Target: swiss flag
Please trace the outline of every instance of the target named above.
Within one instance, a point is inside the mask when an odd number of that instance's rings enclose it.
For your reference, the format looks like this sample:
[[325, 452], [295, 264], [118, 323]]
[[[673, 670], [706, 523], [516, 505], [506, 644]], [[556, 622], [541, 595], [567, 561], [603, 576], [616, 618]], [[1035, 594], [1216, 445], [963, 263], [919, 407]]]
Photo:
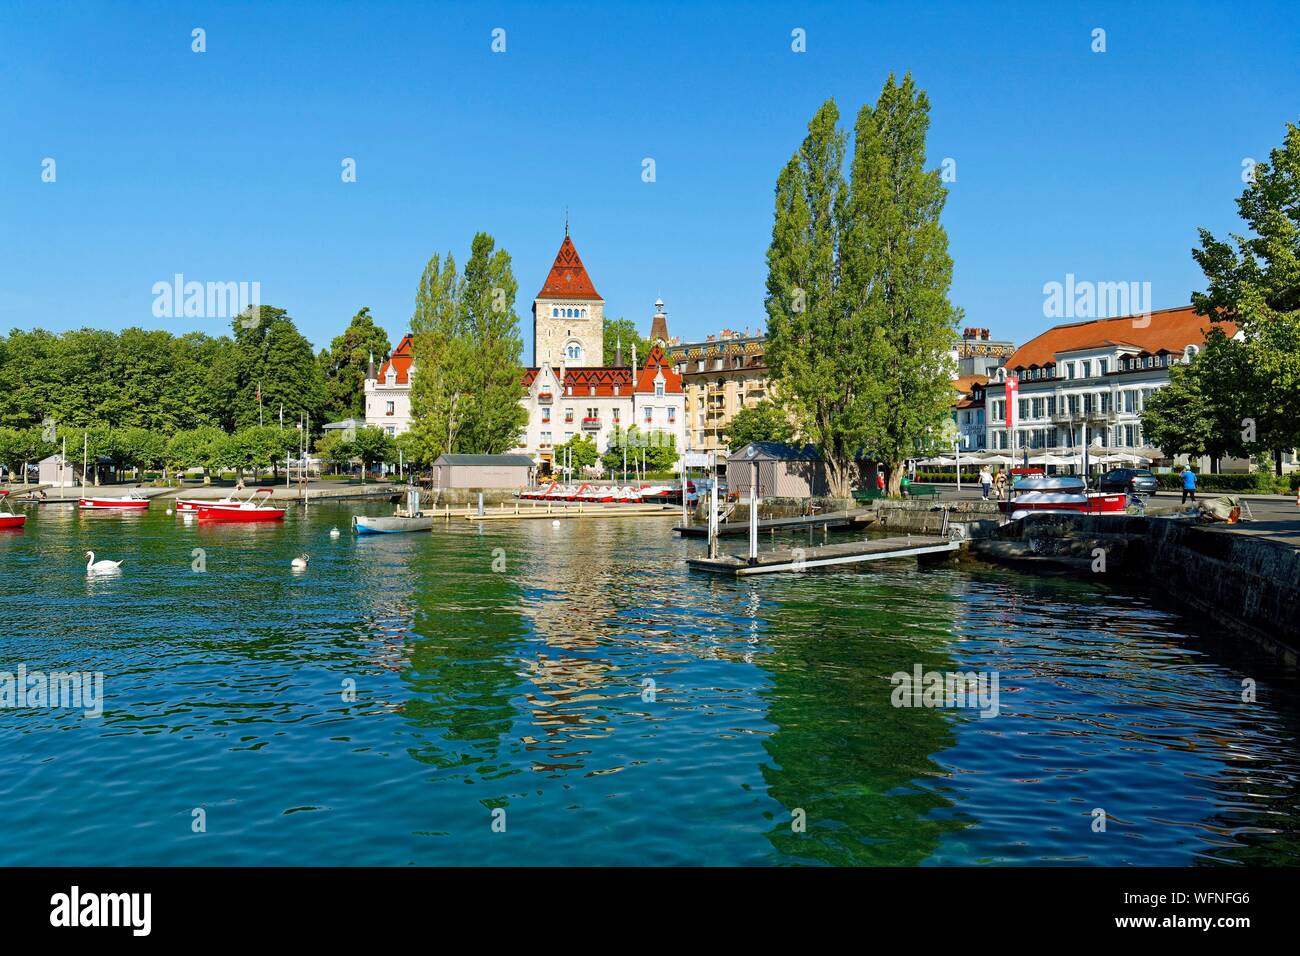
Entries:
[[1018, 405], [1018, 379], [1013, 375], [1008, 375], [1005, 387], [1006, 411], [1006, 421], [1008, 433], [1008, 448], [1014, 448], [1013, 432], [1016, 426], [1016, 413]]

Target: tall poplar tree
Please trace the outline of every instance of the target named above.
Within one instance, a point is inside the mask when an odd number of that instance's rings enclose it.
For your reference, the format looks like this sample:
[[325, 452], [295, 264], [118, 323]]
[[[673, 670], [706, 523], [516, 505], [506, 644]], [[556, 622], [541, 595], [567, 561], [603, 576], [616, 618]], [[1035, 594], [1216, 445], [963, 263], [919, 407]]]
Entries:
[[418, 284], [415, 310], [411, 324], [414, 373], [411, 394], [413, 446], [419, 451], [418, 463], [428, 465], [440, 455], [455, 449], [469, 403], [463, 372], [464, 323], [460, 303], [462, 286], [453, 257], [449, 251], [444, 261], [437, 253], [428, 262]]
[[938, 170], [925, 168], [925, 145], [929, 122], [929, 100], [908, 73], [900, 85], [891, 73], [874, 108], [864, 104], [857, 117], [844, 248], [843, 298], [853, 325], [860, 330], [854, 342], [863, 348], [857, 356], [871, 384], [865, 424], [867, 450], [888, 468], [890, 494], [898, 494], [905, 459], [915, 456], [938, 426], [951, 414], [951, 374], [948, 356], [962, 314], [948, 300], [953, 271], [946, 233], [939, 220], [947, 195]]
[[848, 496], [854, 456], [865, 437], [864, 399], [869, 387], [860, 357], [864, 347], [860, 329], [845, 312], [839, 290], [841, 237], [844, 226], [846, 190], [843, 174], [846, 136], [837, 127], [839, 112], [833, 98], [821, 106], [808, 125], [808, 136], [777, 178], [775, 223], [768, 253], [766, 358], [783, 405], [793, 414], [800, 438], [817, 446], [823, 456], [833, 493]]
[[413, 443], [419, 453], [417, 463], [428, 464], [444, 452], [499, 453], [515, 446], [527, 414], [518, 403], [523, 396], [522, 341], [514, 305], [517, 288], [507, 251], [497, 248], [490, 234], [476, 234], [463, 275], [458, 275], [455, 260], [449, 252], [444, 260], [435, 255], [428, 263], [420, 281], [412, 323], [414, 374], [412, 387]]
[[468, 361], [465, 371], [472, 404], [462, 439], [464, 450], [475, 453], [498, 454], [516, 446], [528, 415], [519, 402], [524, 397], [522, 356], [523, 346], [515, 304], [517, 289], [509, 254], [503, 249], [496, 249], [494, 240], [489, 234], [481, 232], [474, 237], [465, 270], [462, 301], [465, 315]]
[[890, 473], [890, 491], [897, 494], [904, 460], [915, 453], [950, 412], [950, 370], [947, 357], [961, 313], [948, 302], [952, 265], [940, 216], [946, 195], [937, 170], [924, 169], [929, 103], [908, 74], [900, 85], [891, 74], [875, 107], [864, 106], [857, 117], [850, 181], [843, 182], [846, 137], [837, 127], [839, 112], [831, 99], [814, 114], [804, 143], [777, 178], [774, 234], [769, 250], [767, 357], [780, 403], [793, 414], [800, 439], [815, 444], [823, 456], [833, 494], [849, 495], [859, 453], [884, 461]]

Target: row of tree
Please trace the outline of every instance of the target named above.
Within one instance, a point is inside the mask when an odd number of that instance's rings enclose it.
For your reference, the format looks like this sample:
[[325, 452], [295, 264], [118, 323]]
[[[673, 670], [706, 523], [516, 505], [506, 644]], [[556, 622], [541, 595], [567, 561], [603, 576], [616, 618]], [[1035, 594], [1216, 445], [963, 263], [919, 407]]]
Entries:
[[381, 359], [390, 351], [389, 338], [364, 308], [355, 315], [346, 330], [317, 355], [284, 309], [262, 305], [233, 319], [231, 335], [213, 337], [196, 331], [178, 336], [166, 331], [129, 328], [118, 333], [84, 328], [60, 333], [15, 330], [0, 338], [0, 426], [20, 428], [51, 423], [80, 427], [143, 428], [168, 435], [209, 425], [230, 432], [255, 425], [310, 420], [314, 425], [364, 414], [364, 376], [371, 355]]

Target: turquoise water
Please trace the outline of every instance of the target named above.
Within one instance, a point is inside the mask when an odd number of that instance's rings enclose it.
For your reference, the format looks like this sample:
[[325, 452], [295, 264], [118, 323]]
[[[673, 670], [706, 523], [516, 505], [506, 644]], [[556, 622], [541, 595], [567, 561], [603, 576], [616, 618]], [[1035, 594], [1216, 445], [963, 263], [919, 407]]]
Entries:
[[[33, 508], [25, 533], [0, 533], [0, 669], [103, 671], [106, 700], [100, 719], [73, 709], [1, 709], [0, 864], [1087, 864], [1300, 863], [1296, 682], [1277, 662], [1155, 606], [1145, 597], [1082, 581], [958, 567], [924, 570], [905, 562], [855, 573], [783, 575], [736, 581], [686, 573], [681, 560], [703, 545], [675, 539], [664, 520], [453, 524], [422, 535], [351, 537], [351, 512], [387, 513], [388, 505], [324, 505], [290, 512], [283, 526], [208, 526], [166, 515], [158, 504], [138, 517]], [[998, 672], [1001, 712], [990, 720], [969, 709], [892, 707], [890, 674], [924, 670]], [[120, 576], [87, 580], [82, 554], [125, 560]], [[1241, 701], [1244, 678], [1255, 680], [1257, 702]], [[294, 574], [289, 559], [309, 552], [309, 570]], [[207, 571], [192, 571], [195, 547], [205, 550]], [[1106, 812], [1106, 832], [1093, 832], [1094, 809]], [[205, 814], [206, 832], [194, 832], [195, 809]]]

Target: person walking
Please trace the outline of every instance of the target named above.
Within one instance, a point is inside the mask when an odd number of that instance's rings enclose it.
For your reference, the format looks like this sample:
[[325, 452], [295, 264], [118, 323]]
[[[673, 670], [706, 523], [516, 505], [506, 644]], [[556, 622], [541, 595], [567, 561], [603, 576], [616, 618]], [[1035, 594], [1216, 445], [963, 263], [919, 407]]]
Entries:
[[910, 497], [911, 475], [905, 471], [901, 478], [900, 487], [902, 497], [906, 498]]
[[996, 493], [996, 497], [1000, 500], [1006, 497], [1007, 480], [1005, 471], [999, 470], [995, 478]]
[[993, 477], [987, 465], [982, 466], [978, 476], [982, 491], [982, 496], [983, 500], [988, 500], [992, 491], [993, 481]]
[[878, 466], [876, 473], [876, 485], [879, 493], [883, 494], [885, 487], [885, 480], [883, 468]]
[[1181, 503], [1185, 504], [1190, 496], [1192, 501], [1197, 501], [1196, 495], [1197, 477], [1190, 463], [1184, 470], [1182, 474], [1182, 496]]

